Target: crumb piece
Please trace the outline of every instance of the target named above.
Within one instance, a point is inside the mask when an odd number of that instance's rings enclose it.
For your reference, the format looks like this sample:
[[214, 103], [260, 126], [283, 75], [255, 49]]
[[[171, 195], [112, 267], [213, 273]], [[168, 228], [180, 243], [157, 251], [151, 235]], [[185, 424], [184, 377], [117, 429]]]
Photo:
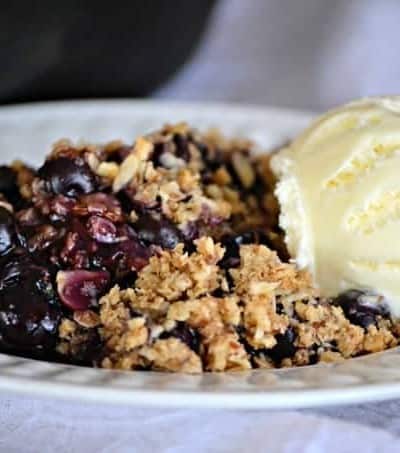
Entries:
[[208, 345], [207, 358], [207, 369], [211, 371], [229, 371], [250, 369], [251, 367], [247, 354], [242, 344], [238, 340], [237, 335], [227, 333], [225, 334], [216, 336], [212, 338]]
[[328, 351], [324, 351], [320, 354], [319, 359], [320, 361], [326, 363], [331, 363], [340, 362], [344, 360], [344, 357], [338, 352]]
[[202, 366], [200, 357], [196, 354], [187, 346], [179, 340], [174, 338], [163, 340], [158, 340], [150, 347], [145, 347], [140, 350], [140, 355], [150, 362], [151, 362], [154, 369], [164, 371], [190, 373], [194, 374], [202, 372]]
[[84, 310], [82, 311], [75, 311], [73, 315], [73, 318], [76, 323], [83, 327], [89, 328], [93, 328], [99, 325], [100, 323], [100, 318], [98, 314], [91, 310]]

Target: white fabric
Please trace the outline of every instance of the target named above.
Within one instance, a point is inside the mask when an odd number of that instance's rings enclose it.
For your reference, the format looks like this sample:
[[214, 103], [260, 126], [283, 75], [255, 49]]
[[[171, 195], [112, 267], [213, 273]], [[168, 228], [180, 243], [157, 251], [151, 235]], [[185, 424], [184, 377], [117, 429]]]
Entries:
[[[51, 401], [18, 397], [3, 397], [0, 401], [0, 451], [10, 453], [54, 453], [77, 453], [86, 452], [107, 453], [112, 452], [125, 453], [146, 452], [191, 453], [209, 452], [250, 453], [302, 453], [355, 453], [395, 453], [400, 451], [400, 441], [392, 434], [382, 429], [362, 426], [349, 422], [339, 421], [307, 411], [299, 412], [248, 412], [197, 410], [174, 410], [134, 409]], [[373, 410], [371, 423], [378, 424], [378, 419], [391, 417], [386, 411]], [[359, 408], [358, 416], [364, 416], [364, 422], [368, 421], [368, 411]], [[398, 412], [399, 404], [393, 408]], [[395, 431], [400, 430], [397, 424]]]
[[[304, 108], [321, 109], [363, 95], [400, 92], [400, 62], [397, 37], [400, 3], [396, 0], [225, 0], [220, 2], [213, 16], [209, 32], [193, 59], [179, 75], [156, 93], [156, 97], [179, 99], [217, 100], [246, 102]], [[252, 452], [305, 453], [332, 452], [400, 452], [400, 401], [351, 407], [289, 412], [243, 412], [180, 410], [144, 410], [42, 400], [2, 394], [0, 398], [0, 451], [10, 453], [141, 452]]]

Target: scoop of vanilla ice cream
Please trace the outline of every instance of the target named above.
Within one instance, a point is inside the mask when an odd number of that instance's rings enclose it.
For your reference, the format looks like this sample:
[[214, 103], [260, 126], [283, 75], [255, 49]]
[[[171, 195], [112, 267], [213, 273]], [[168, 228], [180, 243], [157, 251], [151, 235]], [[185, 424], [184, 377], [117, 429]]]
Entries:
[[277, 153], [272, 159], [272, 168], [278, 179], [276, 192], [281, 208], [280, 224], [286, 233], [286, 242], [290, 253], [300, 267], [310, 270], [323, 295], [334, 296], [346, 289], [365, 289], [384, 295], [393, 313], [400, 316], [400, 97], [369, 98], [351, 103], [328, 113], [315, 121], [311, 126], [286, 148]]

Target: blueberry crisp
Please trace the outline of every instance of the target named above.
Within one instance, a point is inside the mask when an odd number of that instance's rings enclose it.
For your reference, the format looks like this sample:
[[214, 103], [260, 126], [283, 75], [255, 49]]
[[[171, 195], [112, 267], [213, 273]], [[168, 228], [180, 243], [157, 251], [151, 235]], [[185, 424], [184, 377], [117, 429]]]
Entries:
[[274, 194], [275, 181], [269, 165], [269, 154], [253, 157], [251, 143], [241, 140], [227, 140], [213, 131], [203, 135], [184, 124], [177, 124], [137, 139], [132, 146], [117, 141], [101, 146], [85, 144], [75, 145], [65, 140], [56, 143], [42, 166], [37, 171], [19, 162], [0, 167], [0, 348], [2, 352], [51, 361], [124, 370], [155, 370], [190, 373], [295, 366], [336, 361], [397, 346], [400, 335], [400, 324], [393, 319], [380, 297], [360, 291], [348, 291], [333, 299], [322, 298], [312, 283], [310, 275], [297, 267], [289, 257], [278, 222], [279, 209]]

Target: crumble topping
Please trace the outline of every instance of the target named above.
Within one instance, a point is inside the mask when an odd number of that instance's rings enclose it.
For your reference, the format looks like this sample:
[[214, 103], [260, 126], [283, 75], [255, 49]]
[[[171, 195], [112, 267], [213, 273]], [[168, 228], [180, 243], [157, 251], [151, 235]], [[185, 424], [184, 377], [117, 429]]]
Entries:
[[[123, 290], [116, 286], [100, 299], [100, 334], [105, 346], [105, 356], [100, 365], [108, 368], [151, 369], [187, 372], [245, 370], [253, 367], [270, 368], [276, 366], [306, 365], [317, 361], [332, 362], [366, 353], [379, 351], [398, 344], [392, 322], [379, 316], [377, 324], [365, 328], [351, 323], [346, 317], [342, 308], [319, 296], [312, 284], [308, 273], [298, 270], [293, 264], [281, 262], [276, 253], [263, 245], [244, 245], [240, 247], [240, 266], [223, 270], [217, 265], [223, 258], [225, 250], [208, 236], [196, 241], [197, 249], [189, 255], [180, 244], [174, 249], [151, 258], [149, 264], [138, 273], [135, 287]], [[229, 285], [228, 273], [233, 277]]]

